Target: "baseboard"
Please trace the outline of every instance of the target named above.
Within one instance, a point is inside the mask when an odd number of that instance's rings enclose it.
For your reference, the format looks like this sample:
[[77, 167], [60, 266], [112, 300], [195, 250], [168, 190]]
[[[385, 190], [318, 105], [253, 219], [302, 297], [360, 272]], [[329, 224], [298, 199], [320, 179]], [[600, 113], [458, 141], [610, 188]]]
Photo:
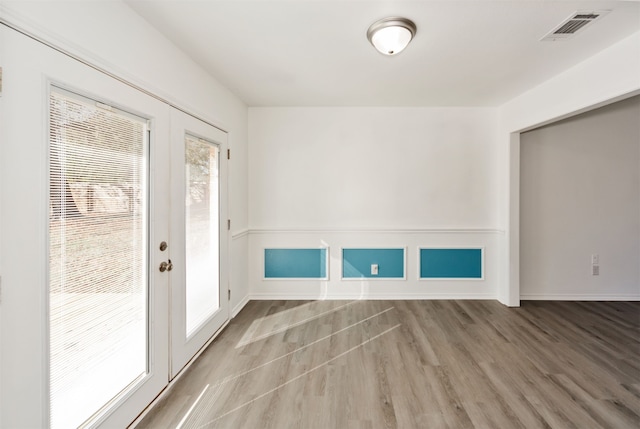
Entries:
[[640, 295], [635, 294], [621, 295], [597, 294], [521, 294], [519, 299], [523, 301], [528, 300], [567, 301], [640, 301]]
[[270, 293], [258, 293], [250, 295], [250, 300], [495, 300], [498, 298], [493, 294], [478, 294], [420, 293], [370, 294], [365, 295], [359, 294], [329, 294], [325, 295], [319, 294], [292, 294]]
[[230, 318], [235, 318], [238, 313], [243, 309], [250, 300], [251, 299], [249, 295], [246, 295], [232, 310], [230, 316]]
[[332, 233], [356, 233], [409, 234], [439, 234], [443, 233], [450, 234], [497, 234], [504, 235], [505, 231], [501, 229], [478, 227], [474, 228], [454, 227], [417, 227], [401, 228], [369, 227], [326, 227], [322, 228], [314, 227], [288, 228], [268, 228], [263, 227], [249, 228], [247, 232], [251, 235], [274, 234], [315, 234], [319, 233], [323, 234]]

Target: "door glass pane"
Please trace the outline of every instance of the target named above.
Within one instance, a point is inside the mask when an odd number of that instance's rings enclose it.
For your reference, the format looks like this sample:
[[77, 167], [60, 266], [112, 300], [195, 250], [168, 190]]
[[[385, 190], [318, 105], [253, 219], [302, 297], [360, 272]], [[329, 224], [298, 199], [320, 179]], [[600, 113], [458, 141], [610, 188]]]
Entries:
[[148, 145], [146, 120], [118, 111], [71, 93], [53, 88], [50, 98], [50, 148], [49, 152], [50, 184], [49, 231], [50, 343], [50, 380], [51, 424], [53, 428], [70, 428], [79, 426], [147, 373], [147, 276], [148, 204], [147, 161]]
[[219, 150], [217, 146], [201, 139], [186, 134], [185, 142], [186, 160], [186, 314], [186, 332], [188, 336], [206, 321], [219, 307], [219, 193]]

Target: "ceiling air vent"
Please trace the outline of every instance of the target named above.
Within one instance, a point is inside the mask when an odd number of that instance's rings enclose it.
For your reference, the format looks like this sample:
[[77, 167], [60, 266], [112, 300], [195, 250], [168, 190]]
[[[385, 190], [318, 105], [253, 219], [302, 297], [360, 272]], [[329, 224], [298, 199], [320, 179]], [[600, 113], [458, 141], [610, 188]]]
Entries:
[[553, 41], [566, 40], [574, 36], [578, 31], [583, 29], [594, 21], [610, 12], [607, 10], [600, 10], [598, 11], [579, 11], [574, 13], [541, 39], [543, 41]]

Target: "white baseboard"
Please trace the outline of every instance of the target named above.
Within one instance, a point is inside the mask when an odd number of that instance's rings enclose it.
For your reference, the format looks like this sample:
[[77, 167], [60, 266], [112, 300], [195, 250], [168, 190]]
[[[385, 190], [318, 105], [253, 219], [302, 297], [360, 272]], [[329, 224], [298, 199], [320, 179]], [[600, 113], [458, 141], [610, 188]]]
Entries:
[[450, 226], [448, 227], [421, 227], [395, 228], [373, 227], [314, 227], [284, 228], [252, 227], [248, 229], [248, 233], [252, 235], [279, 234], [314, 234], [319, 233], [324, 234], [331, 233], [342, 234], [347, 233], [351, 234], [356, 233], [372, 233], [395, 234], [495, 234], [504, 235], [505, 231], [501, 229], [482, 227], [472, 227], [474, 228]]
[[259, 293], [250, 295], [250, 300], [495, 300], [498, 298], [493, 294], [474, 294], [422, 293], [419, 294], [413, 293], [379, 294], [381, 293], [363, 295], [359, 294], [330, 294], [326, 295], [312, 294], [293, 294], [271, 293]]
[[640, 301], [640, 295], [634, 294], [615, 295], [603, 294], [521, 294], [520, 298], [522, 301], [529, 300], [567, 301]]
[[230, 318], [235, 318], [238, 313], [243, 309], [250, 300], [251, 299], [249, 295], [246, 295], [232, 310], [230, 316]]

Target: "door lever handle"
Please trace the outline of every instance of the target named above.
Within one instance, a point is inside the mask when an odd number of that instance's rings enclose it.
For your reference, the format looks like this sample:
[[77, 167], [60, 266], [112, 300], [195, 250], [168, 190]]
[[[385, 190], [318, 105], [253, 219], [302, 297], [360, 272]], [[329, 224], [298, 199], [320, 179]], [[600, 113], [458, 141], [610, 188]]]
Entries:
[[164, 261], [160, 263], [159, 270], [161, 272], [170, 271], [173, 269], [173, 265], [170, 259], [166, 262]]

